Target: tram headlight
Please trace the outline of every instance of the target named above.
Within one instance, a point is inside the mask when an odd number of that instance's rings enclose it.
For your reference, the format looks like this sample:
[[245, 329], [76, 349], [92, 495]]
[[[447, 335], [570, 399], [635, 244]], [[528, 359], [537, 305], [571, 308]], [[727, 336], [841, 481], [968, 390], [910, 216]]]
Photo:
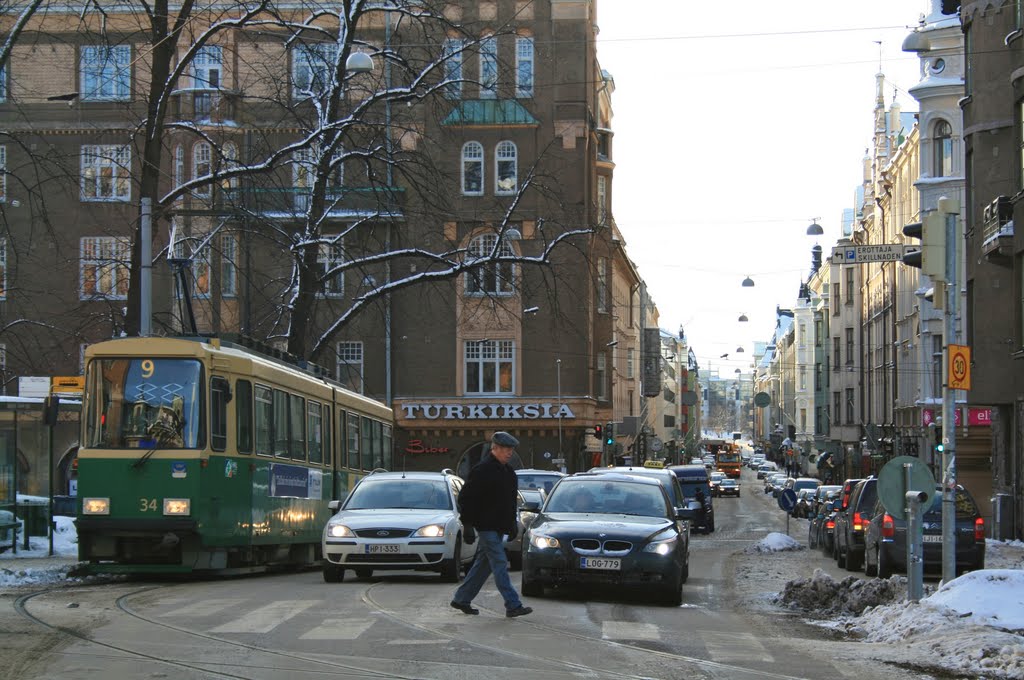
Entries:
[[421, 527], [412, 535], [415, 537], [427, 537], [432, 538], [443, 537], [445, 534], [445, 529], [443, 524], [432, 524]]
[[84, 498], [82, 506], [84, 515], [110, 515], [110, 503], [109, 498]]
[[341, 524], [329, 524], [327, 530], [328, 537], [338, 538], [347, 537], [353, 537], [355, 536], [354, 532], [346, 526]]
[[190, 514], [190, 499], [181, 499], [165, 498], [163, 501], [163, 515], [182, 515], [186, 516]]

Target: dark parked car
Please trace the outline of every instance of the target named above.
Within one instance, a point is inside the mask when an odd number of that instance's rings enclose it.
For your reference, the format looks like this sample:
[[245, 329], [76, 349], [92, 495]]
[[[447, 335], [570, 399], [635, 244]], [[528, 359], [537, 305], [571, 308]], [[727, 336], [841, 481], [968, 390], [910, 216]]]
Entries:
[[689, 500], [697, 503], [690, 502], [684, 516], [691, 521], [691, 526], [707, 533], [714, 533], [715, 525], [713, 499], [711, 492], [709, 475], [706, 469], [701, 465], [680, 465], [667, 468], [677, 476], [684, 495]]
[[[867, 575], [887, 578], [895, 572], [906, 573], [907, 522], [889, 515], [879, 499], [875, 504], [865, 537], [866, 547], [864, 568]], [[985, 568], [985, 525], [976, 502], [967, 490], [960, 485], [955, 492], [955, 556], [957, 574]], [[935, 496], [923, 515], [923, 549], [924, 571], [942, 571], [942, 503], [941, 488], [937, 488]]]
[[645, 477], [658, 480], [665, 490], [674, 508], [685, 511], [689, 509], [688, 500], [685, 496], [678, 479], [672, 472], [666, 469], [624, 466], [616, 467], [602, 467], [592, 468], [588, 473], [603, 474], [611, 472]]
[[864, 557], [865, 532], [877, 499], [877, 478], [871, 477], [857, 483], [844, 510], [837, 514], [835, 529], [835, 555], [838, 566], [843, 567], [850, 571], [859, 571]]
[[567, 476], [563, 473], [552, 470], [528, 469], [524, 468], [516, 471], [519, 489], [523, 490], [536, 489], [540, 489], [548, 494], [552, 488], [561, 478]]
[[666, 605], [677, 606], [682, 602], [682, 586], [689, 576], [688, 528], [680, 513], [672, 505], [661, 483], [653, 478], [615, 473], [581, 473], [563, 479], [554, 487], [543, 508], [524, 538], [521, 583], [523, 596], [542, 596], [545, 586], [603, 584], [618, 586], [638, 586], [655, 590]]
[[832, 556], [834, 548], [834, 537], [835, 519], [841, 505], [839, 498], [834, 498], [830, 501], [819, 503], [817, 512], [811, 519], [809, 526], [809, 547], [818, 547], [825, 556]]
[[740, 497], [740, 486], [738, 480], [729, 478], [720, 481], [718, 493], [719, 497], [731, 496]]

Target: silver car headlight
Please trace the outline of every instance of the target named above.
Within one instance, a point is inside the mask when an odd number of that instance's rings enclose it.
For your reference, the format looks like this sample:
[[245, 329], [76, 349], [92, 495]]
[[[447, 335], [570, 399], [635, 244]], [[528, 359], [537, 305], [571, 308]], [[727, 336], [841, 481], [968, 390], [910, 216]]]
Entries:
[[673, 538], [669, 540], [651, 542], [643, 548], [643, 552], [649, 553], [653, 553], [664, 556], [670, 554], [675, 550], [677, 539]]
[[560, 547], [559, 541], [552, 537], [541, 534], [532, 534], [530, 541], [533, 546], [539, 549], [556, 549]]
[[329, 524], [327, 528], [327, 536], [336, 538], [349, 537], [356, 537], [353, 531], [346, 526], [341, 524]]
[[432, 525], [427, 525], [420, 528], [411, 536], [416, 537], [425, 537], [432, 538], [443, 537], [445, 534], [445, 526], [442, 524], [430, 524]]

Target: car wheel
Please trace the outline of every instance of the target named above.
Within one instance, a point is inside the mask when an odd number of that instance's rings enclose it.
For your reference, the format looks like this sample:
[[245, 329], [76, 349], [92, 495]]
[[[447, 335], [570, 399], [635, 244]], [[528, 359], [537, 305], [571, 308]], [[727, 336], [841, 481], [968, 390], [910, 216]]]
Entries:
[[848, 571], [855, 572], [860, 571], [861, 569], [863, 559], [863, 555], [856, 555], [848, 550], [846, 556], [846, 563], [845, 567]]
[[847, 556], [837, 543], [836, 551], [836, 558], [837, 566], [841, 568], [845, 568], [846, 566]]
[[812, 525], [808, 531], [808, 548], [816, 548], [816, 534]]
[[370, 568], [361, 567], [354, 570], [357, 577], [361, 579], [369, 579], [372, 575], [374, 569]]
[[544, 589], [543, 584], [536, 580], [529, 579], [525, 570], [521, 574], [521, 591], [523, 596], [530, 597], [542, 597]]
[[522, 553], [518, 551], [508, 552], [507, 556], [509, 563], [509, 568], [512, 570], [521, 570], [522, 566]]
[[681, 575], [681, 582], [684, 583], [688, 580], [689, 572], [688, 554], [687, 559], [682, 568]]
[[864, 572], [866, 576], [873, 577], [878, 574], [877, 559], [874, 565], [869, 558], [870, 552], [867, 547], [865, 547], [864, 562]]
[[885, 555], [885, 551], [879, 548], [877, 551], [877, 558], [876, 573], [879, 578], [887, 579], [893, 575], [893, 569]]
[[714, 519], [712, 519], [709, 523], [706, 529], [707, 533], [713, 533], [715, 530], [715, 526]]
[[344, 569], [337, 565], [325, 562], [323, 566], [323, 577], [325, 582], [330, 583], [339, 583], [343, 581], [344, 577]]
[[663, 589], [661, 594], [665, 605], [671, 607], [679, 607], [682, 603], [682, 586], [683, 582], [681, 576], [675, 576]]
[[462, 535], [457, 535], [455, 541], [453, 556], [449, 559], [443, 560], [441, 564], [440, 575], [443, 581], [451, 583], [458, 583], [461, 579], [461, 553]]

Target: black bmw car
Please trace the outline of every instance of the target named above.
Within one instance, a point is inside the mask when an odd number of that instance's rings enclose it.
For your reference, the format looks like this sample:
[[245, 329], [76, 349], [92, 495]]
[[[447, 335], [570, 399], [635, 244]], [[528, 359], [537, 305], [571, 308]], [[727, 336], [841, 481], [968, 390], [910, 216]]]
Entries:
[[581, 473], [563, 479], [554, 487], [523, 540], [522, 593], [527, 596], [541, 596], [546, 586], [600, 584], [620, 586], [637, 586], [654, 591], [665, 604], [677, 607], [682, 601], [682, 584], [688, 579], [688, 526], [657, 480], [615, 473]]

